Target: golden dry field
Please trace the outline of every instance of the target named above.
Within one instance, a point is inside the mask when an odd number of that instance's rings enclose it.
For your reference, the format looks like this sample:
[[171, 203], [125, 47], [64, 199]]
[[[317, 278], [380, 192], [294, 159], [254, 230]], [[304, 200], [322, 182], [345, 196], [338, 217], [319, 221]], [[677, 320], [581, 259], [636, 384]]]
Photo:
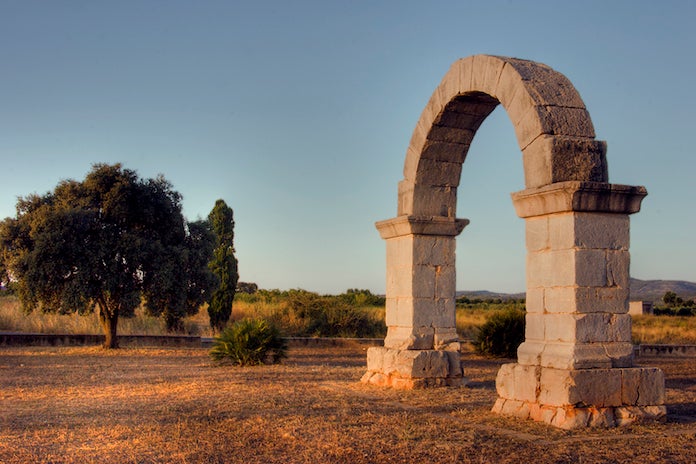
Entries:
[[[102, 330], [95, 314], [83, 316], [76, 314], [60, 315], [35, 311], [30, 314], [25, 314], [21, 311], [19, 302], [15, 297], [5, 296], [0, 298], [0, 331], [44, 333], [101, 334]], [[655, 344], [696, 344], [696, 317], [687, 317], [643, 315], [632, 317], [632, 336], [634, 343]], [[261, 317], [276, 322], [289, 336], [299, 329], [300, 322], [286, 311], [286, 302], [269, 303], [260, 301], [252, 303], [242, 300], [234, 302], [233, 321], [246, 317]], [[458, 308], [456, 314], [456, 324], [458, 333], [465, 339], [475, 339], [477, 329], [493, 314], [501, 310], [481, 307]], [[138, 309], [134, 318], [120, 318], [118, 333], [123, 334], [162, 335], [166, 334], [165, 324], [162, 319], [147, 316], [142, 309]], [[207, 310], [203, 306], [198, 314], [184, 319], [185, 332], [192, 335], [211, 336], [216, 335], [210, 330]], [[384, 321], [384, 307], [367, 307], [363, 309], [372, 313], [375, 319]]]
[[0, 347], [0, 463], [261, 463], [563, 463], [696, 463], [696, 362], [687, 358], [638, 358], [640, 364], [662, 367], [667, 378], [668, 423], [603, 430], [560, 431], [545, 425], [501, 417], [488, 413], [496, 397], [494, 379], [502, 360], [485, 359], [469, 352], [463, 354], [470, 383], [467, 387], [408, 391], [398, 391], [363, 385], [358, 381], [365, 370], [365, 347], [357, 344], [341, 347], [291, 347], [285, 364], [247, 368], [212, 365], [205, 349], [123, 349], [109, 352], [97, 347]]

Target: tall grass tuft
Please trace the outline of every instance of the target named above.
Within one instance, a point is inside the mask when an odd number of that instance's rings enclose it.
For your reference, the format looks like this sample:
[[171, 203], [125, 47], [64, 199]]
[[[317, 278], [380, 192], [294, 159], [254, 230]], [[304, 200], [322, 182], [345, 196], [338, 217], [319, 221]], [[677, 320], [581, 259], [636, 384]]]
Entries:
[[498, 357], [517, 358], [517, 349], [524, 340], [525, 330], [525, 312], [515, 309], [509, 309], [495, 314], [493, 314], [479, 329], [475, 340], [473, 343], [476, 350], [480, 353]]

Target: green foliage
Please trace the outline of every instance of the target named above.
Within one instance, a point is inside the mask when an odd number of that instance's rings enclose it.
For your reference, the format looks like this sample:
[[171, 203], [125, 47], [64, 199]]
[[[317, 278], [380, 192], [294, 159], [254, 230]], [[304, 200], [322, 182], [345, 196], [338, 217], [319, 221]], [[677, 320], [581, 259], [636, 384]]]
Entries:
[[253, 294], [257, 292], [258, 290], [258, 286], [256, 283], [250, 282], [238, 282], [237, 285], [237, 292], [249, 294]]
[[210, 354], [213, 359], [220, 362], [227, 361], [237, 365], [245, 366], [250, 365], [257, 365], [269, 362], [278, 363], [286, 357], [287, 347], [278, 329], [264, 319], [243, 319], [224, 329], [219, 337], [215, 338]]
[[195, 252], [190, 253], [185, 222], [181, 212], [181, 197], [162, 176], [152, 179], [139, 179], [135, 171], [124, 169], [119, 165], [96, 164], [82, 182], [71, 180], [62, 181], [54, 190], [42, 196], [34, 194], [18, 200], [16, 218], [6, 218], [0, 225], [0, 248], [4, 265], [16, 280], [17, 292], [25, 312], [37, 309], [48, 312], [87, 314], [97, 308], [109, 349], [117, 347], [117, 325], [119, 317], [132, 315], [136, 307], [143, 303], [149, 315], [164, 317], [169, 328], [176, 328], [182, 317], [194, 309], [187, 305], [189, 287], [205, 287], [205, 282], [198, 282], [201, 259], [194, 259]]
[[215, 237], [216, 246], [213, 252], [213, 258], [208, 265], [217, 279], [217, 288], [213, 293], [208, 308], [211, 328], [222, 331], [230, 318], [238, 280], [238, 263], [234, 253], [234, 226], [233, 211], [223, 200], [219, 199], [209, 215], [208, 220]]
[[682, 303], [684, 301], [679, 297], [678, 297], [676, 293], [672, 291], [667, 291], [663, 297], [663, 301], [667, 307], [672, 308], [676, 307]]
[[[321, 296], [315, 293], [302, 290], [290, 290], [287, 297], [289, 311], [295, 316], [306, 321], [305, 330], [301, 335], [321, 337], [369, 337], [384, 332], [384, 325], [382, 321], [375, 320], [365, 309], [357, 306], [354, 298], [346, 298], [346, 294], [335, 296]], [[357, 302], [363, 299], [358, 297]], [[350, 296], [360, 294], [354, 293]]]
[[688, 317], [696, 315], [696, 304], [693, 299], [685, 301], [674, 292], [672, 291], [667, 291], [664, 295], [662, 299], [664, 306], [655, 306], [653, 309], [653, 315], [682, 316], [686, 316]]
[[678, 316], [687, 316], [689, 317], [694, 315], [693, 308], [689, 307], [681, 307], [677, 309], [676, 314]]
[[345, 293], [339, 296], [339, 298], [343, 299], [349, 304], [356, 307], [363, 306], [384, 306], [386, 301], [385, 297], [372, 294], [370, 290], [364, 289], [348, 289]]
[[490, 298], [486, 299], [478, 298], [471, 298], [466, 296], [462, 296], [456, 299], [456, 304], [457, 308], [472, 309], [494, 309], [498, 310], [505, 309], [515, 309], [524, 310], [525, 306], [525, 299], [521, 298], [517, 299], [513, 298], [506, 299], [496, 298]]
[[513, 309], [494, 314], [479, 328], [476, 338], [473, 343], [476, 351], [480, 353], [498, 357], [517, 358], [517, 349], [524, 340], [525, 326], [525, 312], [518, 310]]

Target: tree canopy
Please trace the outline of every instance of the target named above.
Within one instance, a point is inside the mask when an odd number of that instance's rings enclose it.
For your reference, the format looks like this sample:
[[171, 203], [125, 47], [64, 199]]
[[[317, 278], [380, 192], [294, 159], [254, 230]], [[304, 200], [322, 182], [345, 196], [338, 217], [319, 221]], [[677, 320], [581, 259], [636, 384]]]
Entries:
[[212, 294], [208, 309], [211, 327], [218, 330], [222, 330], [230, 319], [238, 278], [238, 263], [234, 253], [234, 221], [233, 210], [222, 199], [218, 199], [208, 218], [210, 226], [216, 238], [216, 244], [213, 254], [213, 258], [208, 266], [217, 278], [218, 286]]
[[213, 281], [207, 266], [213, 247], [213, 237], [204, 225], [199, 223], [187, 224], [181, 212], [181, 196], [163, 176], [152, 179], [140, 179], [135, 171], [124, 168], [120, 165], [95, 164], [83, 181], [67, 180], [60, 182], [53, 191], [42, 195], [33, 194], [18, 200], [16, 217], [5, 219], [0, 225], [0, 245], [4, 264], [17, 282], [17, 292], [25, 312], [38, 309], [45, 311], [91, 313], [96, 309], [106, 337], [105, 347], [117, 348], [117, 325], [119, 317], [128, 316], [142, 303], [149, 314], [166, 318], [168, 329], [176, 329], [184, 315], [195, 313], [202, 302], [206, 300]]

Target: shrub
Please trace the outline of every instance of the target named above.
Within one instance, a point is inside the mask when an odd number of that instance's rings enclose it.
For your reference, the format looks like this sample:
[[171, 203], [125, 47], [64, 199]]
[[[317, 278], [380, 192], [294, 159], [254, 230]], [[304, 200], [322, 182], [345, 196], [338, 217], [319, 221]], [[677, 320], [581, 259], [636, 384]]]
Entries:
[[291, 290], [288, 295], [288, 309], [293, 318], [303, 321], [304, 327], [299, 334], [303, 336], [324, 337], [371, 337], [383, 335], [387, 330], [383, 320], [367, 308], [361, 307], [356, 307], [347, 300], [346, 295], [330, 296], [321, 296], [315, 293], [302, 290]]
[[493, 356], [500, 357], [517, 358], [517, 349], [524, 340], [525, 324], [525, 312], [518, 310], [508, 310], [493, 315], [480, 327], [473, 343], [477, 352]]
[[264, 319], [244, 319], [223, 330], [219, 337], [216, 337], [210, 355], [214, 360], [220, 362], [227, 361], [241, 366], [252, 365], [257, 365], [265, 363], [278, 363], [287, 356], [287, 346], [278, 329]]
[[657, 316], [663, 315], [667, 316], [671, 316], [675, 315], [671, 308], [665, 307], [655, 306], [653, 309], [653, 314]]
[[677, 310], [676, 315], [679, 316], [689, 316], [689, 317], [694, 315], [693, 309], [690, 307], [681, 307]]

